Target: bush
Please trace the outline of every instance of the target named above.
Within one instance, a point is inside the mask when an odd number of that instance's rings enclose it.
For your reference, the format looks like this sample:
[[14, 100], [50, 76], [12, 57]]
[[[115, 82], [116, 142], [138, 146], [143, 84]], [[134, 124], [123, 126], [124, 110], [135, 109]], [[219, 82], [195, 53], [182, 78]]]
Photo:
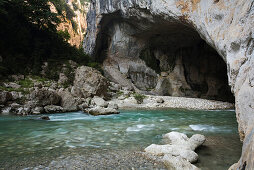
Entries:
[[141, 94], [136, 93], [135, 95], [134, 93], [134, 98], [135, 98], [138, 104], [142, 104], [144, 99], [146, 98], [146, 96]]

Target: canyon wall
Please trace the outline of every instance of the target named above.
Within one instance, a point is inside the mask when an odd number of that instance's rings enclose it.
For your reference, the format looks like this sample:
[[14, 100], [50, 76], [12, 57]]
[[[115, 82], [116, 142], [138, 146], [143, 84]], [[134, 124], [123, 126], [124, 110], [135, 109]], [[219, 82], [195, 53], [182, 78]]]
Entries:
[[[231, 95], [224, 83], [229, 84], [235, 97], [236, 114], [239, 125], [239, 134], [244, 143], [242, 156], [238, 163], [234, 165], [233, 169], [242, 168], [252, 169], [254, 165], [253, 157], [254, 139], [253, 127], [254, 117], [254, 40], [254, 2], [250, 0], [243, 1], [235, 0], [123, 0], [92, 0], [90, 10], [87, 17], [88, 28], [84, 44], [85, 51], [91, 55], [98, 61], [102, 61], [104, 66], [105, 74], [108, 78], [130, 88], [148, 93], [164, 95], [200, 97], [205, 97], [226, 100], [232, 100], [232, 97], [223, 99], [223, 96]], [[226, 62], [226, 69], [222, 67]], [[228, 81], [225, 76], [222, 75], [227, 74]]]
[[[61, 23], [58, 25], [57, 30], [59, 31], [68, 32], [69, 36], [68, 43], [78, 48], [82, 45], [86, 31], [87, 27], [86, 16], [90, 6], [90, 2], [82, 2], [81, 4], [81, 0], [68, 0], [64, 2], [67, 6], [66, 8], [63, 12], [63, 16], [61, 19]], [[56, 6], [52, 3], [50, 3], [50, 8], [52, 12], [56, 13], [58, 12]], [[67, 15], [71, 15], [71, 17], [69, 16]]]

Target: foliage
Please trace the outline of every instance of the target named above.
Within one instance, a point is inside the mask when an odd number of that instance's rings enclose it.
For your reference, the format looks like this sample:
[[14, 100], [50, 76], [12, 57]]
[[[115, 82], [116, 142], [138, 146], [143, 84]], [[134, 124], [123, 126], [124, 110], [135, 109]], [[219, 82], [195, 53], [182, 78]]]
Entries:
[[[0, 55], [3, 59], [0, 63], [0, 77], [1, 79], [9, 74], [14, 74], [18, 73], [39, 75], [41, 70], [41, 66], [43, 62], [53, 60], [58, 62], [61, 61], [72, 60], [78, 63], [87, 64], [89, 61], [89, 57], [84, 53], [82, 49], [77, 49], [66, 42], [69, 37], [66, 31], [58, 33], [56, 27], [59, 22], [59, 15], [51, 12], [48, 4], [48, 0], [31, 0], [27, 1], [19, 0], [0, 0], [0, 38]], [[51, 0], [58, 4], [58, 10], [61, 6], [64, 8], [63, 3], [62, 5], [63, 0]], [[51, 77], [56, 77], [55, 75]]]
[[134, 97], [136, 100], [138, 104], [142, 104], [144, 99], [146, 98], [146, 96], [138, 93], [136, 93], [135, 92]]
[[70, 34], [69, 34], [67, 29], [64, 31], [60, 30], [59, 32], [58, 30], [58, 34], [61, 38], [62, 36], [65, 41], [71, 40], [70, 39]]

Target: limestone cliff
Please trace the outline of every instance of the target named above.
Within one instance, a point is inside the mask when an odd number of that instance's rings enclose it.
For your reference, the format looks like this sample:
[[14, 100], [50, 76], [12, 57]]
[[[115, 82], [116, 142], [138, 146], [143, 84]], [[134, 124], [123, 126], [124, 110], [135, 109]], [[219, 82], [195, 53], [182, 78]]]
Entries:
[[[106, 74], [111, 80], [119, 82], [123, 85], [132, 87], [138, 90], [144, 90], [156, 94], [164, 94], [180, 96], [187, 95], [200, 97], [205, 96], [223, 97], [218, 94], [229, 95], [224, 84], [229, 84], [235, 97], [237, 118], [239, 125], [239, 132], [242, 140], [244, 140], [244, 147], [242, 157], [235, 168], [243, 168], [252, 169], [254, 165], [252, 151], [245, 148], [254, 148], [253, 132], [254, 112], [254, 55], [253, 51], [254, 47], [253, 35], [254, 25], [254, 4], [252, 0], [241, 1], [235, 0], [167, 0], [92, 0], [90, 9], [87, 19], [88, 25], [86, 38], [84, 42], [84, 47], [86, 52], [92, 55], [99, 61], [103, 61], [104, 69]], [[227, 79], [223, 74], [228, 74], [228, 82], [224, 80]], [[226, 70], [222, 67], [226, 63]], [[227, 91], [222, 92], [223, 89]]]
[[[86, 19], [86, 15], [88, 11], [90, 4], [89, 2], [85, 2], [81, 3], [81, 0], [68, 0], [63, 3], [66, 3], [68, 9], [67, 10], [72, 10], [68, 12], [70, 12], [73, 13], [71, 18], [67, 16], [68, 14], [69, 13], [65, 10], [64, 12], [63, 10], [63, 17], [61, 18], [62, 22], [58, 25], [57, 30], [62, 31], [67, 31], [70, 37], [69, 36], [68, 42], [72, 45], [78, 47], [80, 47], [82, 44], [86, 32], [87, 26]], [[57, 10], [53, 3], [50, 3], [50, 7], [52, 12], [57, 12]]]

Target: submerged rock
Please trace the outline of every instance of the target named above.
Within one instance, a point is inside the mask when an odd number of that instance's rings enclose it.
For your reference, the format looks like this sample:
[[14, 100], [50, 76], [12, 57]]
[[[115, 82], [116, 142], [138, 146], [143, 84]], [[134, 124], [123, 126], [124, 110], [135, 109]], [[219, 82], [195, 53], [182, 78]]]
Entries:
[[49, 116], [42, 116], [38, 119], [45, 120], [50, 120]]

